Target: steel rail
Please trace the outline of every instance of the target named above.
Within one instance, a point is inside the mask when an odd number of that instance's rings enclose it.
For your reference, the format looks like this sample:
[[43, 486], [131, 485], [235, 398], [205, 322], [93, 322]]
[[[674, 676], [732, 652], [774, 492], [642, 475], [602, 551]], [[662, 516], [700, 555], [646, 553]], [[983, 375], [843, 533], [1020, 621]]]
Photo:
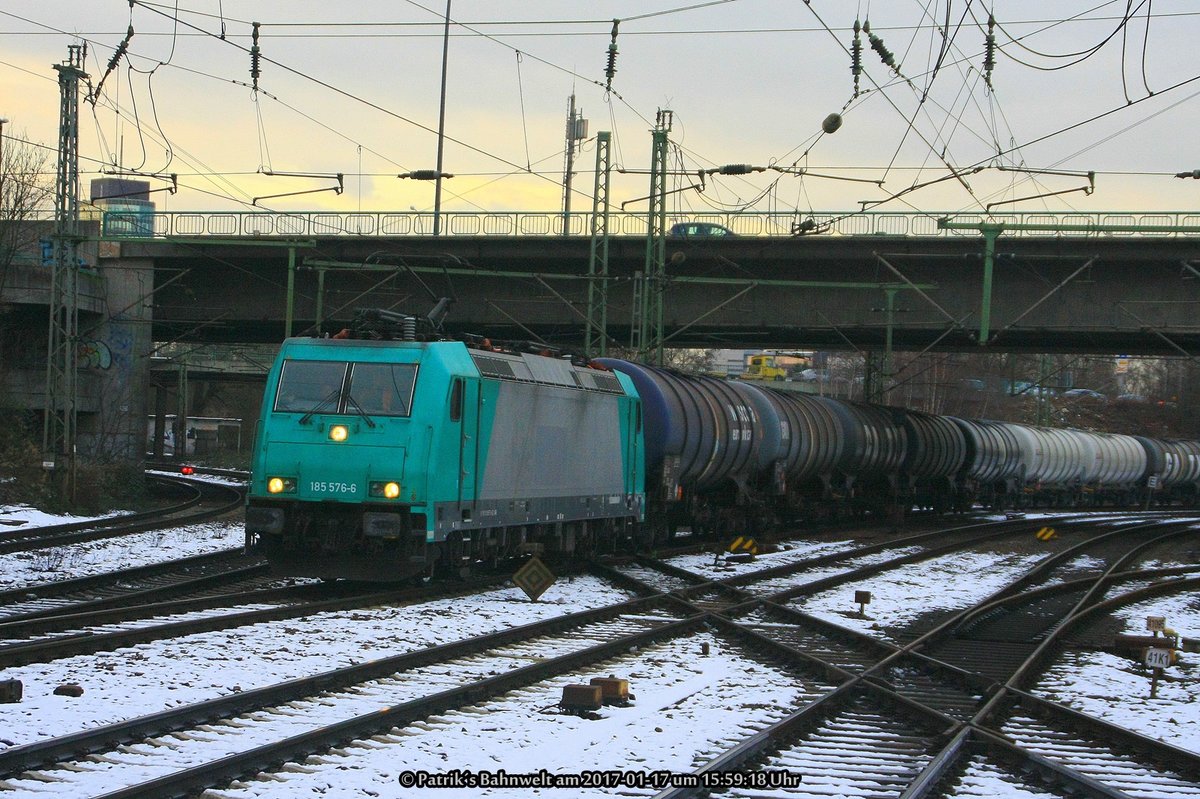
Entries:
[[147, 476], [150, 481], [177, 489], [182, 488], [187, 490], [187, 498], [175, 504], [152, 510], [109, 516], [93, 519], [5, 531], [0, 531], [0, 541], [21, 538], [22, 534], [31, 533], [36, 535], [64, 533], [110, 526], [119, 526], [126, 523], [154, 519], [163, 515], [182, 511], [195, 506], [204, 499], [200, 487], [191, 482], [173, 477], [159, 476], [155, 477]]
[[[886, 657], [828, 695], [849, 696], [849, 685], [861, 682], [881, 688], [872, 678], [883, 666], [894, 666], [902, 659], [922, 659], [972, 682], [985, 684], [983, 708], [969, 720], [955, 721], [947, 735], [948, 743], [905, 791], [905, 796], [922, 796], [942, 779], [967, 750], [978, 748], [979, 742], [985, 742], [994, 753], [1034, 768], [1068, 790], [1096, 797], [1125, 797], [1123, 793], [1077, 771], [1014, 745], [999, 733], [979, 723], [986, 709], [994, 706], [998, 698], [1006, 693], [1006, 688], [968, 671], [918, 653], [915, 648], [959, 626], [960, 620], [974, 609], [968, 609], [905, 647], [896, 647], [876, 641], [880, 648], [893, 650]], [[1079, 727], [1081, 718], [1104, 730], [1103, 740], [1118, 740], [1129, 751], [1150, 751], [1158, 761], [1183, 766], [1183, 772], [1200, 774], [1200, 756], [1136, 733], [1024, 694], [1025, 701], [1048, 713], [1068, 716]], [[709, 762], [694, 774], [733, 770], [777, 745], [776, 741], [794, 738], [796, 729], [810, 729], [814, 718], [825, 718], [813, 708], [823, 700], [819, 700]], [[1142, 577], [1147, 572], [1116, 572], [1117, 568], [1143, 549], [1161, 542], [1168, 537], [1185, 533], [1190, 524], [1185, 524], [1184, 528], [1137, 544], [1100, 577], [1077, 580], [1070, 587], [1052, 586], [1046, 589], [1060, 591], [1079, 590], [1079, 585]], [[772, 607], [776, 612], [805, 616], [797, 611], [773, 603], [790, 592], [784, 591], [767, 600], [753, 601], [730, 608], [730, 612], [744, 612], [757, 607]], [[1175, 591], [1194, 582], [1183, 580], [1130, 592], [1129, 596], [1141, 597], [1149, 594]], [[698, 787], [684, 787], [661, 792], [656, 799], [701, 795], [705, 791]], [[1059, 629], [1065, 629], [1075, 623], [1076, 616], [1069, 614], [1068, 619]], [[1032, 572], [1043, 574], [1051, 570], [1040, 563]], [[1024, 585], [1030, 581], [1028, 572], [1013, 584]], [[1089, 540], [1090, 544], [1111, 538], [1106, 535]], [[998, 596], [994, 594], [983, 602], [990, 605]], [[720, 616], [713, 616], [725, 623], [739, 625]], [[1043, 653], [1054, 635], [1038, 650]], [[1059, 555], [1053, 559], [1059, 563], [1068, 556]], [[807, 653], [799, 653], [807, 660], [813, 657]], [[1122, 602], [1136, 601], [1123, 595]], [[1163, 570], [1149, 570], [1157, 576]], [[844, 630], [837, 625], [829, 624], [833, 629]], [[1010, 585], [997, 594], [1010, 590]]]
[[43, 534], [47, 528], [43, 528], [39, 531], [25, 531], [25, 537], [18, 537], [15, 532], [5, 533], [6, 538], [0, 541], [0, 554], [54, 547], [160, 529], [166, 525], [177, 526], [196, 523], [215, 518], [239, 509], [243, 503], [242, 493], [233, 487], [212, 483], [206, 483], [207, 489], [234, 495], [215, 507], [204, 509], [186, 516], [168, 516], [189, 510], [204, 501], [202, 493], [198, 490], [196, 498], [181, 507], [170, 508], [138, 515], [143, 521], [123, 521], [126, 517], [109, 517], [99, 522], [75, 523], [71, 525], [76, 531]]
[[214, 562], [240, 555], [241, 547], [198, 555], [87, 576], [58, 581], [53, 581], [0, 591], [0, 607], [23, 599], [48, 598], [78, 591], [88, 590], [115, 583], [138, 580], [174, 571], [202, 567]]
[[120, 614], [126, 611], [132, 612], [159, 607], [166, 608], [173, 604], [194, 601], [184, 599], [154, 604], [133, 604], [181, 593], [238, 581], [267, 573], [270, 569], [266, 563], [258, 562], [243, 566], [238, 566], [161, 586], [150, 587], [115, 596], [101, 597], [69, 604], [0, 617], [0, 638], [13, 638], [29, 632], [50, 630], [65, 624], [100, 623], [122, 618]]
[[122, 790], [102, 795], [99, 799], [148, 799], [184, 797], [243, 776], [253, 774], [277, 764], [294, 760], [451, 709], [487, 700], [508, 691], [626, 653], [632, 647], [643, 647], [668, 638], [678, 637], [695, 631], [703, 625], [703, 617], [697, 617], [676, 622], [535, 664], [516, 669], [511, 672], [377, 711], [242, 753]]
[[0, 647], [0, 668], [32, 663], [42, 663], [61, 658], [110, 650], [125, 646], [260, 623], [372, 605], [452, 596], [494, 586], [506, 581], [507, 577], [493, 576], [466, 584], [457, 584], [447, 590], [432, 595], [428, 587], [396, 589], [239, 612], [100, 633], [86, 632]]
[[431, 647], [373, 660], [275, 684], [215, 698], [108, 725], [19, 746], [0, 751], [0, 777], [10, 777], [73, 757], [79, 757], [136, 741], [186, 729], [196, 724], [207, 723], [407, 671], [585, 625], [663, 606], [669, 600], [657, 596], [644, 597]]

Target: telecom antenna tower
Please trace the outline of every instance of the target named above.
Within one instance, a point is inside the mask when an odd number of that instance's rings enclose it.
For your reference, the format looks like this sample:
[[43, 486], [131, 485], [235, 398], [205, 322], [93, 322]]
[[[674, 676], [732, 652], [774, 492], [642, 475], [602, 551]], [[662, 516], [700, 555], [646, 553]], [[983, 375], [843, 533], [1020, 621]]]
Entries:
[[564, 177], [563, 182], [563, 213], [561, 234], [566, 236], [571, 234], [570, 223], [572, 183], [574, 174], [574, 158], [580, 141], [587, 139], [588, 121], [582, 118], [581, 112], [577, 112], [575, 102], [575, 95], [573, 92], [569, 99], [568, 113], [566, 125], [566, 135]]
[[70, 45], [67, 62], [54, 65], [59, 75], [60, 101], [60, 124], [55, 199], [55, 227], [52, 237], [54, 258], [49, 301], [49, 323], [43, 442], [43, 467], [53, 472], [62, 497], [73, 502], [76, 485], [77, 379], [79, 243], [78, 103], [79, 81], [89, 79], [83, 68], [86, 51], [84, 45]]

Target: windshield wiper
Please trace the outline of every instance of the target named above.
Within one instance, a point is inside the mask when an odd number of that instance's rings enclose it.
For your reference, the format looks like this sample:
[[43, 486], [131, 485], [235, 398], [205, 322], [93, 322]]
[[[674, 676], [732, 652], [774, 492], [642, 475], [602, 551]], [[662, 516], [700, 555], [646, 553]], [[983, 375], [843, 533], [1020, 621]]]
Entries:
[[341, 387], [339, 386], [309, 411], [299, 420], [299, 424], [305, 425], [309, 423], [312, 417], [326, 406], [332, 400], [336, 399], [341, 394]]
[[373, 428], [377, 425], [366, 413], [357, 401], [352, 397], [354, 396], [347, 394], [347, 403], [354, 408], [357, 412], [366, 422], [369, 428]]

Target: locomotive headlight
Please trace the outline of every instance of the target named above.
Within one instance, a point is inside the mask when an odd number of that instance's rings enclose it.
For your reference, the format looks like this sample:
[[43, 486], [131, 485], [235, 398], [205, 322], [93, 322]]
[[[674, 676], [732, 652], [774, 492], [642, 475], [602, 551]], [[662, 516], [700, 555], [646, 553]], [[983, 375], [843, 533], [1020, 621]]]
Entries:
[[397, 499], [400, 495], [400, 484], [395, 481], [373, 481], [369, 483], [369, 495], [372, 497], [380, 497], [391, 500]]
[[345, 441], [348, 436], [348, 428], [344, 425], [332, 425], [329, 430], [329, 437], [332, 441], [339, 442]]
[[272, 494], [287, 493], [294, 493], [296, 490], [296, 479], [287, 477], [270, 477], [267, 481], [267, 491]]

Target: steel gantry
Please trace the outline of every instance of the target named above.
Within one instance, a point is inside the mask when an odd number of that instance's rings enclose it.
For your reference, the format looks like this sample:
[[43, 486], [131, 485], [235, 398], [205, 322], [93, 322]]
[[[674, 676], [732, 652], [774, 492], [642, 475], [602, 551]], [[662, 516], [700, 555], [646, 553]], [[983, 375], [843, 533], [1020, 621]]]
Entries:
[[665, 263], [666, 239], [666, 185], [668, 138], [672, 126], [673, 114], [670, 110], [659, 110], [653, 132], [645, 266], [643, 271], [635, 275], [634, 298], [634, 318], [632, 323], [631, 347], [639, 359], [662, 366], [664, 358], [664, 296], [666, 285]]
[[77, 353], [79, 337], [79, 242], [78, 104], [79, 82], [88, 78], [83, 69], [85, 55], [83, 45], [70, 45], [68, 58], [64, 63], [53, 65], [59, 76], [60, 100], [60, 121], [55, 196], [55, 225], [52, 237], [54, 258], [51, 278], [43, 439], [43, 467], [54, 472], [59, 489], [65, 499], [73, 500], [75, 492], [78, 385]]
[[[1185, 225], [1137, 225], [1115, 224], [1025, 223], [986, 221], [955, 222], [948, 218], [942, 218], [937, 221], [939, 230], [980, 232], [984, 242], [982, 288], [979, 329], [976, 339], [980, 345], [987, 345], [994, 340], [991, 328], [992, 292], [997, 238], [1005, 232], [1085, 233], [1089, 234], [1110, 233], [1141, 234], [1200, 234], [1200, 227]], [[1077, 276], [1085, 272], [1095, 259], [1093, 258], [1053, 288], [1009, 325], [1010, 327]], [[1158, 331], [1152, 331], [1185, 355], [1193, 356]], [[1131, 312], [1121, 307], [1123, 312], [1132, 316]]]
[[588, 308], [584, 339], [584, 352], [588, 357], [605, 356], [607, 352], [607, 306], [608, 300], [610, 216], [611, 132], [602, 131], [597, 134], [595, 178], [590, 232], [591, 236], [588, 269]]

